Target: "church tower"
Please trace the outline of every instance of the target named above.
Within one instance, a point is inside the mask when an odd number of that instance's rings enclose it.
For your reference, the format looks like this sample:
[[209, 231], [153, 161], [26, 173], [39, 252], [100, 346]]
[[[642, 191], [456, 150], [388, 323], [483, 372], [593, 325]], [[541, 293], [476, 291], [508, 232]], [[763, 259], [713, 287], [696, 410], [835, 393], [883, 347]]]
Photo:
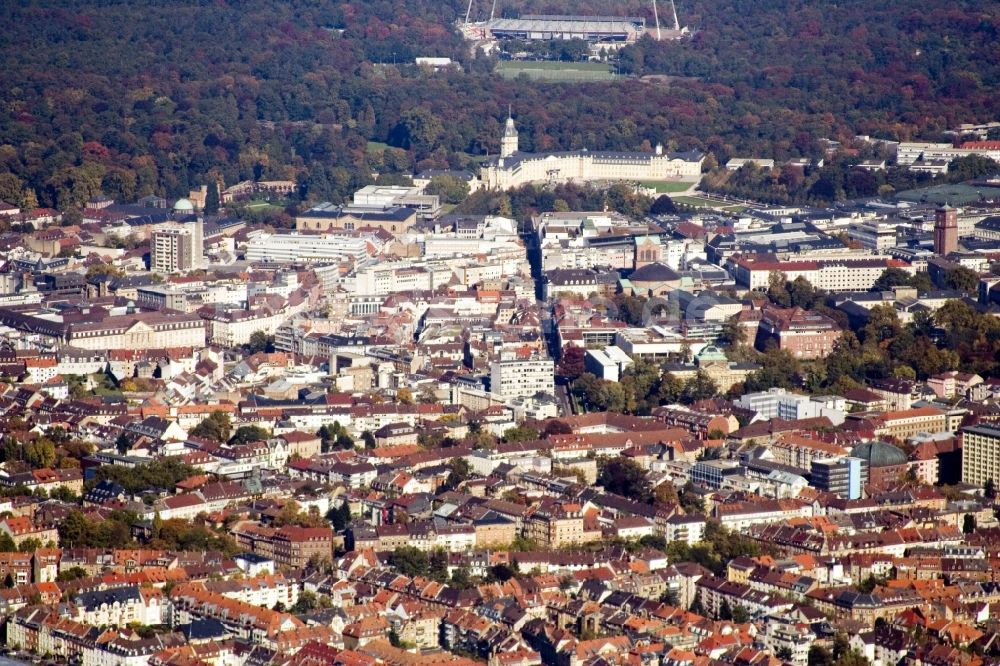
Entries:
[[636, 237], [634, 241], [634, 253], [633, 266], [635, 270], [651, 264], [661, 262], [662, 259], [663, 247], [659, 236], [646, 236], [644, 237]]
[[510, 110], [506, 123], [503, 136], [501, 142], [501, 150], [500, 154], [502, 158], [510, 157], [518, 151], [518, 133], [513, 120]]
[[945, 256], [958, 250], [958, 231], [957, 210], [946, 204], [935, 211], [934, 240], [934, 253], [940, 256]]

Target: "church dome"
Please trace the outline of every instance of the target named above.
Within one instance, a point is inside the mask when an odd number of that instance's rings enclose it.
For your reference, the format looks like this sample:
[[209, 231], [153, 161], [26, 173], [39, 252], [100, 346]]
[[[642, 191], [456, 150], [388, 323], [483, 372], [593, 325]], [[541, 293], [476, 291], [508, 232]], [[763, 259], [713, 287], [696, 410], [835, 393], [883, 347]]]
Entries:
[[850, 455], [857, 458], [864, 460], [868, 463], [869, 468], [887, 467], [901, 465], [907, 462], [906, 454], [898, 448], [890, 444], [879, 441], [860, 444], [853, 448]]
[[173, 211], [178, 212], [189, 213], [194, 211], [194, 207], [193, 203], [189, 200], [185, 198], [181, 198], [174, 203]]
[[636, 270], [629, 276], [629, 280], [633, 283], [659, 283], [679, 280], [679, 275], [668, 266], [658, 262], [643, 266]]

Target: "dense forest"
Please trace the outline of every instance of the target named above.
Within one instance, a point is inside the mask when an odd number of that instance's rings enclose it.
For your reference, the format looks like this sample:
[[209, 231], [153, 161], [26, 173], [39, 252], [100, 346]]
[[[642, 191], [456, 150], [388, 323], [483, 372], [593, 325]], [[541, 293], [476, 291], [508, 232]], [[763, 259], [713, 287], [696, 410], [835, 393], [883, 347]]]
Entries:
[[[695, 0], [678, 2], [683, 23], [695, 29], [691, 39], [661, 43], [645, 40], [621, 51], [621, 68], [638, 76], [655, 73], [673, 75], [670, 85], [634, 81], [544, 85], [524, 80], [506, 81], [493, 73], [494, 59], [468, 52], [452, 25], [466, 11], [466, 0], [293, 0], [278, 3], [265, 0], [11, 0], [0, 5], [0, 22], [17, 28], [0, 32], [0, 86], [0, 198], [24, 205], [75, 207], [100, 191], [126, 201], [153, 192], [177, 196], [219, 174], [229, 183], [252, 177], [297, 179], [303, 198], [340, 200], [377, 173], [402, 172], [429, 167], [460, 167], [498, 149], [501, 123], [510, 102], [522, 130], [522, 149], [644, 149], [662, 140], [669, 148], [710, 150], [719, 164], [736, 153], [784, 157], [820, 155], [822, 138], [846, 140], [860, 132], [893, 139], [933, 138], [954, 124], [1000, 118], [1000, 4], [975, 2], [852, 0], [807, 3], [801, 0]], [[501, 1], [504, 13], [525, 11], [650, 15], [648, 2], [548, 1]], [[458, 70], [434, 74], [411, 65], [417, 55], [447, 55], [462, 64]]]

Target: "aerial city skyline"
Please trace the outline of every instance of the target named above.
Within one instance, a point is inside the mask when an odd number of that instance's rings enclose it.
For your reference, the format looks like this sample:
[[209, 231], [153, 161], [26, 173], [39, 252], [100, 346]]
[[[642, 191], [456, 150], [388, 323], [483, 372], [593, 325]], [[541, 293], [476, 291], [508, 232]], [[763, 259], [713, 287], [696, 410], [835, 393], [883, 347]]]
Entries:
[[1000, 532], [996, 486], [1000, 473], [1000, 7], [997, 3], [653, 0], [302, 0], [245, 2], [41, 0], [0, 5], [0, 83], [0, 657], [14, 665], [129, 666], [992, 666], [1000, 664]]

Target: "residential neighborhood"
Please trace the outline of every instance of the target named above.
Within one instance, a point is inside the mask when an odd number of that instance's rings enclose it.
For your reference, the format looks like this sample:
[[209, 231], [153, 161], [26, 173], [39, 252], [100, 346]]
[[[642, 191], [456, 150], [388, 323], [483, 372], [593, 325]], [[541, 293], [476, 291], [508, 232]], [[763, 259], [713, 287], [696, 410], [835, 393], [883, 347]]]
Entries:
[[565, 0], [133, 2], [47, 0], [2, 6], [0, 160], [0, 666], [954, 666], [1000, 666], [1000, 159], [998, 9], [989, 3], [767, 3]]

